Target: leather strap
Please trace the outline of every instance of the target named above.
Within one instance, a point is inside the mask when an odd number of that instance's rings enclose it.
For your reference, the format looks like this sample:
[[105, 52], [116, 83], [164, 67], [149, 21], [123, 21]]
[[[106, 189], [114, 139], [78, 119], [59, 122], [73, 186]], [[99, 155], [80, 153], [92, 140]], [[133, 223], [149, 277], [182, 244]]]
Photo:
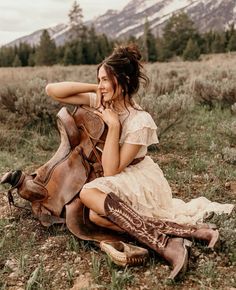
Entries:
[[104, 143], [105, 142], [99, 139], [97, 139], [92, 136], [91, 135], [88, 131], [86, 127], [85, 127], [82, 123], [80, 127], [84, 130], [84, 131], [86, 134], [92, 145], [92, 149], [95, 156], [99, 164], [102, 165], [101, 159], [93, 142], [94, 139], [95, 141]]

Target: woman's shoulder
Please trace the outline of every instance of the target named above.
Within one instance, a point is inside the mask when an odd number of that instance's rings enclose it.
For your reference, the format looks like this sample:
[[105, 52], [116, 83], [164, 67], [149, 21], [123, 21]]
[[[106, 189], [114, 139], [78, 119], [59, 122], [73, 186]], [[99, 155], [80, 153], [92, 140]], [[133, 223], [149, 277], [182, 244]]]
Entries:
[[148, 123], [155, 124], [154, 120], [151, 114], [147, 111], [143, 109], [140, 105], [137, 105], [133, 107], [133, 117], [136, 121], [143, 122], [144, 124]]
[[147, 111], [143, 110], [140, 108], [138, 109], [132, 108], [130, 114], [127, 119], [124, 123], [122, 127], [122, 132], [120, 140], [120, 143], [124, 143], [137, 144], [148, 146], [152, 144], [158, 143], [157, 132], [156, 133], [157, 127], [152, 117]]
[[157, 128], [157, 127], [150, 113], [142, 109], [140, 106], [135, 106], [137, 107], [132, 107], [132, 108], [128, 117], [127, 118], [127, 126], [128, 128], [132, 128], [132, 130], [138, 130], [146, 127], [152, 129], [156, 130]]

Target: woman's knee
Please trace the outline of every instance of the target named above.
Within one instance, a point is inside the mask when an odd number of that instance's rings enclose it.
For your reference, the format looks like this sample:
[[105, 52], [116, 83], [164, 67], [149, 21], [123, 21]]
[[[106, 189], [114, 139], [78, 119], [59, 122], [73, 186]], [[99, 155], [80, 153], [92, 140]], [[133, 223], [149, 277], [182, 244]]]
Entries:
[[88, 195], [89, 194], [90, 194], [91, 189], [82, 188], [82, 190], [80, 192], [79, 196], [82, 202], [86, 200], [86, 198]]
[[87, 207], [91, 209], [95, 212], [102, 215], [104, 214], [104, 201], [106, 197], [106, 194], [95, 188], [88, 188], [90, 189], [83, 188], [80, 193], [80, 199], [83, 204]]

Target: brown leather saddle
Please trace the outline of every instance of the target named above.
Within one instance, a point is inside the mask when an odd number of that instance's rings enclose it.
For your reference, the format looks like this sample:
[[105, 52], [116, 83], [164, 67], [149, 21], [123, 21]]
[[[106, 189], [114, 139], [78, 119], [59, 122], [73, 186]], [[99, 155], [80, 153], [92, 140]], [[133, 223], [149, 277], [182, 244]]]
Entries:
[[107, 133], [107, 127], [100, 117], [93, 113], [93, 109], [86, 106], [78, 106], [71, 114], [66, 107], [61, 108], [57, 115], [57, 125], [60, 133], [61, 141], [59, 148], [51, 159], [31, 174], [26, 174], [19, 170], [7, 173], [1, 178], [1, 183], [9, 183], [12, 187], [8, 192], [9, 202], [14, 204], [12, 192], [16, 190], [21, 197], [31, 202], [32, 207], [32, 211], [35, 217], [39, 219], [42, 225], [49, 226], [55, 223], [65, 223], [70, 231], [79, 238], [85, 240], [90, 240], [98, 242], [105, 240], [119, 241], [123, 239], [121, 235], [110, 230], [98, 226], [89, 221], [89, 211], [81, 202], [79, 198], [79, 193], [85, 183], [103, 175], [103, 171], [101, 161], [101, 156], [105, 138]]

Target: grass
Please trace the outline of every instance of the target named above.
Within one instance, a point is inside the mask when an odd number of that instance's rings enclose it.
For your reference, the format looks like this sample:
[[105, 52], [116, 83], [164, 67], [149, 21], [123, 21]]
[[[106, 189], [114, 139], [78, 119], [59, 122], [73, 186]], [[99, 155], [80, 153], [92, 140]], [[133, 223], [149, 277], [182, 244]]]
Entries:
[[[220, 247], [214, 252], [209, 252], [201, 243], [195, 242], [191, 252], [188, 272], [183, 279], [177, 282], [171, 282], [165, 279], [170, 272], [169, 266], [152, 251], [146, 265], [129, 268], [122, 268], [117, 266], [91, 242], [77, 240], [65, 227], [55, 225], [45, 229], [29, 212], [14, 208], [11, 215], [7, 205], [6, 188], [4, 185], [0, 199], [0, 290], [10, 289], [15, 286], [23, 289], [52, 290], [69, 289], [77, 283], [77, 279], [86, 279], [83, 289], [197, 289], [229, 289], [236, 286], [235, 272], [236, 268], [236, 211], [230, 216], [224, 215], [220, 216], [214, 215], [208, 221], [218, 225], [221, 235]], [[199, 63], [187, 63], [151, 64], [146, 66], [153, 80], [150, 90], [146, 95], [141, 91], [140, 95], [158, 115], [155, 120], [160, 127], [160, 144], [148, 152], [160, 166], [171, 185], [174, 196], [186, 200], [202, 195], [212, 200], [220, 202], [235, 203], [235, 193], [225, 184], [236, 181], [235, 164], [223, 154], [236, 147], [235, 116], [229, 104], [221, 103], [207, 104], [197, 103], [195, 79], [201, 78], [201, 90], [204, 83], [204, 78], [208, 79], [207, 93], [210, 97], [210, 88], [215, 91], [213, 76], [219, 82], [223, 76], [233, 81], [230, 85], [231, 91], [236, 73], [233, 65], [236, 61], [234, 54], [231, 59], [226, 56], [215, 56]], [[0, 175], [6, 171], [18, 168], [30, 172], [49, 160], [58, 147], [60, 140], [53, 121], [46, 115], [40, 120], [33, 117], [33, 122], [13, 112], [6, 115], [0, 113]], [[30, 82], [31, 92], [36, 85], [42, 86], [46, 81], [69, 80], [82, 80], [91, 82], [93, 66], [54, 68], [3, 69], [0, 73], [0, 97], [5, 88], [5, 83], [26, 83], [36, 76], [35, 82]], [[191, 100], [180, 111], [175, 111], [179, 99], [184, 106], [184, 100], [189, 95]], [[217, 87], [224, 97], [228, 89], [225, 84], [221, 89], [217, 82]], [[168, 119], [172, 111], [177, 121]], [[0, 111], [7, 109], [0, 100]], [[7, 107], [14, 108], [13, 104], [9, 102]], [[192, 94], [195, 94], [195, 102], [192, 102]], [[165, 107], [168, 107], [168, 114], [165, 114]], [[28, 90], [20, 88], [21, 93]], [[169, 106], [168, 99], [173, 98]], [[27, 103], [27, 109], [33, 109]], [[17, 101], [19, 108], [23, 105]], [[38, 108], [34, 107], [36, 116]], [[45, 98], [41, 93], [40, 98]]]
[[[219, 128], [219, 124], [223, 121], [228, 123], [233, 122], [234, 118], [229, 109], [220, 109], [216, 107], [209, 111], [207, 107], [196, 106], [189, 116], [186, 117], [185, 121], [175, 126], [175, 131], [170, 130], [165, 136], [165, 138], [162, 137], [161, 148], [166, 154], [174, 154], [169, 162], [163, 162], [162, 167], [169, 181], [173, 182], [178, 191], [184, 193], [184, 191], [189, 198], [189, 194], [201, 195], [203, 191], [205, 196], [215, 200], [223, 199], [219, 195], [227, 195], [227, 191], [224, 186], [227, 181], [236, 179], [236, 175], [235, 166], [225, 161], [222, 157], [222, 150], [226, 147], [234, 145], [227, 132], [223, 132]], [[197, 193], [195, 186], [196, 180], [198, 181]], [[174, 142], [169, 141], [174, 138]]]
[[[18, 270], [25, 289], [52, 289], [57, 285], [58, 289], [68, 289], [73, 286], [79, 273], [90, 273], [89, 288], [96, 287], [100, 289], [181, 289], [187, 288], [192, 289], [224, 289], [235, 286], [235, 281], [232, 277], [235, 270], [236, 261], [235, 250], [235, 214], [230, 219], [227, 215], [221, 219], [215, 216], [211, 222], [215, 222], [223, 233], [221, 247], [216, 253], [208, 253], [202, 245], [196, 244], [192, 251], [189, 271], [184, 279], [178, 282], [172, 283], [166, 280], [170, 270], [164, 261], [159, 261], [158, 257], [154, 254], [145, 266], [121, 269], [115, 265], [94, 247], [93, 243], [78, 240], [64, 228], [54, 226], [48, 229], [42, 228], [36, 220], [28, 213], [14, 209], [12, 218], [8, 215], [0, 220], [0, 261], [3, 266], [0, 270], [0, 280], [11, 281], [11, 274]], [[223, 135], [215, 124], [221, 117], [217, 107], [210, 112], [206, 108], [196, 107], [188, 118], [165, 133], [158, 151], [149, 152], [159, 163], [171, 185], [175, 196], [187, 199], [201, 195], [216, 201], [227, 202], [235, 202], [235, 198], [224, 185], [226, 181], [236, 180], [235, 169], [234, 165], [223, 161], [220, 151], [232, 141], [227, 134]], [[232, 121], [229, 109], [223, 109], [224, 120]], [[16, 260], [15, 269], [4, 266], [7, 260]], [[22, 163], [22, 167], [29, 166], [28, 159], [18, 158], [18, 164]], [[0, 289], [7, 289], [7, 284], [2, 283]], [[63, 275], [60, 280], [55, 280], [55, 275]], [[39, 153], [40, 161], [44, 162], [43, 154]], [[191, 138], [191, 146], [185, 142]], [[12, 154], [4, 155], [14, 158]], [[215, 145], [211, 147], [212, 139]], [[188, 131], [191, 124], [192, 131]], [[40, 149], [36, 146], [34, 150]], [[213, 126], [217, 130], [212, 130]], [[216, 262], [216, 258], [221, 260]], [[24, 152], [24, 148], [20, 149]]]

